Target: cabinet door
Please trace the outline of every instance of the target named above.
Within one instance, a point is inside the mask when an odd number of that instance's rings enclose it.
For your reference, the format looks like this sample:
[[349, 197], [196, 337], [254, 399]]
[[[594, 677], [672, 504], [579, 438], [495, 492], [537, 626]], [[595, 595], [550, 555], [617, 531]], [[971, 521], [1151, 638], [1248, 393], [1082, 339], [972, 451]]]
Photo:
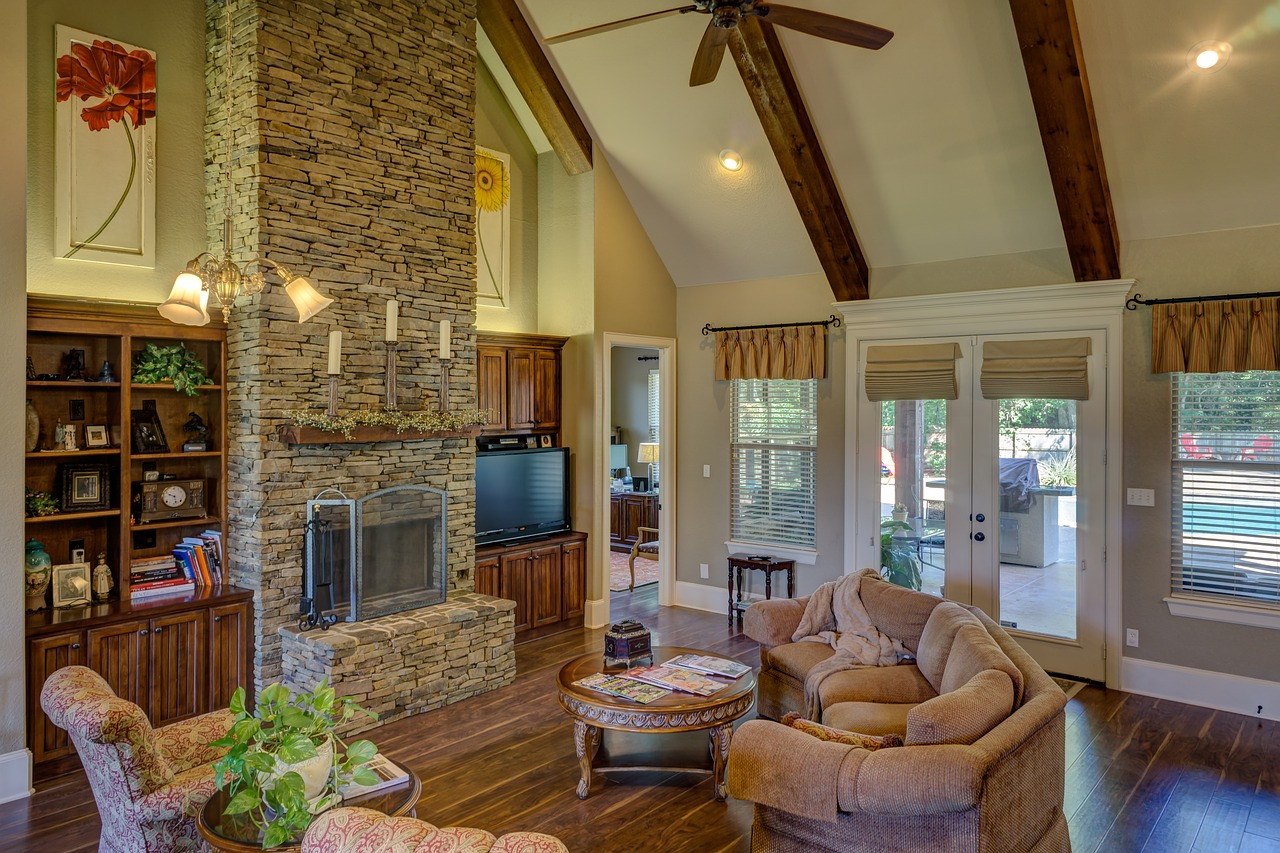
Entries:
[[534, 375], [535, 351], [527, 349], [513, 349], [508, 351], [507, 368], [508, 401], [507, 420], [507, 427], [512, 430], [531, 429], [535, 427], [535, 384]]
[[531, 551], [522, 551], [504, 555], [500, 558], [499, 579], [499, 597], [515, 601], [516, 605], [514, 613], [515, 623], [514, 627], [516, 632], [531, 628], [530, 613], [530, 579], [532, 568]]
[[[139, 705], [149, 715], [149, 674], [150, 624], [144, 621], [133, 621], [89, 629], [87, 633], [88, 665], [105, 679], [117, 696]], [[151, 717], [153, 725], [157, 722]]]
[[561, 546], [561, 591], [562, 595], [561, 618], [567, 620], [583, 618], [585, 609], [586, 563], [586, 550], [584, 541], [577, 541]]
[[559, 622], [561, 618], [561, 545], [552, 545], [534, 549], [532, 553], [531, 588], [532, 593], [530, 618], [533, 627], [538, 627]]
[[485, 428], [486, 432], [499, 432], [507, 429], [507, 354], [505, 348], [477, 347], [477, 365], [478, 375], [477, 408], [490, 411], [492, 419]]
[[612, 543], [622, 544], [625, 539], [623, 506], [624, 500], [622, 495], [612, 494], [610, 502], [610, 530]]
[[29, 743], [36, 764], [75, 753], [75, 748], [65, 731], [52, 724], [40, 707], [40, 693], [48, 676], [58, 669], [72, 665], [83, 665], [85, 660], [84, 635], [79, 631], [31, 639], [29, 646], [28, 692], [29, 696], [28, 716], [30, 736]]
[[206, 712], [208, 705], [208, 681], [207, 610], [178, 613], [150, 620], [150, 676], [151, 686], [149, 716], [154, 728]]
[[475, 592], [485, 595], [499, 596], [499, 559], [495, 557], [477, 559], [475, 571]]
[[210, 611], [208, 664], [209, 670], [209, 695], [208, 708], [214, 709], [227, 708], [237, 687], [244, 686], [248, 694], [253, 692], [252, 681], [249, 630], [251, 623], [250, 603], [245, 602], [212, 607]]
[[639, 526], [651, 526], [646, 524], [647, 514], [646, 505], [647, 497], [636, 495], [624, 495], [622, 527], [623, 531], [623, 543], [628, 546], [634, 544], [639, 535], [638, 530]]
[[558, 350], [554, 351], [539, 350], [534, 353], [534, 426], [538, 429], [558, 430], [560, 426], [560, 354]]

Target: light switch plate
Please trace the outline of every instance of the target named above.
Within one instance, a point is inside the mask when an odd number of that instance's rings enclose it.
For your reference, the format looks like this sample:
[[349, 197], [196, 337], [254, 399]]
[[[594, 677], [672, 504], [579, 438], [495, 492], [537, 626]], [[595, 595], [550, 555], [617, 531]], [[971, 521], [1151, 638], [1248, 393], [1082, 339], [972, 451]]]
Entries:
[[1135, 506], [1154, 506], [1154, 489], [1130, 488], [1127, 491], [1127, 504]]
[[708, 479], [711, 475], [711, 465], [703, 465], [703, 477]]

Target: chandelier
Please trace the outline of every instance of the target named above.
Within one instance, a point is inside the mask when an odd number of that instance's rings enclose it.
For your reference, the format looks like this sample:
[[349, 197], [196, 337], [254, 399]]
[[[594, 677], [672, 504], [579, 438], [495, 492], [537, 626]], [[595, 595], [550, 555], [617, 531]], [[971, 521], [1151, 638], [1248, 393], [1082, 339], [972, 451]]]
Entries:
[[229, 321], [237, 298], [260, 294], [267, 286], [264, 269], [271, 268], [281, 277], [286, 293], [298, 311], [300, 323], [309, 320], [334, 301], [315, 290], [306, 278], [296, 275], [285, 267], [265, 257], [255, 257], [239, 267], [232, 259], [233, 228], [231, 214], [232, 164], [231, 58], [232, 50], [232, 20], [230, 4], [227, 0], [225, 20], [226, 32], [224, 47], [226, 70], [224, 93], [226, 120], [223, 131], [225, 143], [223, 255], [219, 257], [207, 251], [192, 259], [177, 277], [167, 301], [158, 306], [159, 313], [172, 322], [185, 325], [204, 325], [211, 321], [208, 309], [211, 294], [225, 321]]

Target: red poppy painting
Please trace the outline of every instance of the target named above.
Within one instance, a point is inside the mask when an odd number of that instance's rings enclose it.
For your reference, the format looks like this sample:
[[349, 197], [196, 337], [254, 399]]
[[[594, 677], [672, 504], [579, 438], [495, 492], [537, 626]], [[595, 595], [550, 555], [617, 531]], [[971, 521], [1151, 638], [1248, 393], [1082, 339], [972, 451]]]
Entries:
[[154, 267], [152, 240], [154, 215], [154, 134], [156, 111], [156, 58], [153, 52], [58, 25], [57, 29], [56, 78], [58, 170], [57, 253], [59, 257]]

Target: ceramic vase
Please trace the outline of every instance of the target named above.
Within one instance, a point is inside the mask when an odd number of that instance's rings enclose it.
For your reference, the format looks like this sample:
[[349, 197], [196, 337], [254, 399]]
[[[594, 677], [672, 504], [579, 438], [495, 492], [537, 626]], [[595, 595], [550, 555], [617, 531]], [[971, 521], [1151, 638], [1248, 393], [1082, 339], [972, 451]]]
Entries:
[[39, 442], [40, 432], [40, 416], [29, 398], [26, 404], [26, 431], [25, 444], [26, 452], [34, 452], [37, 448]]
[[265, 775], [264, 787], [270, 787], [269, 783], [289, 772], [297, 772], [302, 778], [304, 785], [304, 794], [307, 799], [313, 799], [322, 792], [332, 770], [334, 762], [334, 752], [332, 740], [328, 740], [316, 748], [317, 754], [312, 758], [295, 763], [285, 763], [277, 758], [275, 770]]
[[52, 561], [39, 541], [32, 539], [27, 542], [25, 552], [25, 575], [26, 609], [30, 611], [43, 609], [46, 605], [45, 594], [50, 584]]

